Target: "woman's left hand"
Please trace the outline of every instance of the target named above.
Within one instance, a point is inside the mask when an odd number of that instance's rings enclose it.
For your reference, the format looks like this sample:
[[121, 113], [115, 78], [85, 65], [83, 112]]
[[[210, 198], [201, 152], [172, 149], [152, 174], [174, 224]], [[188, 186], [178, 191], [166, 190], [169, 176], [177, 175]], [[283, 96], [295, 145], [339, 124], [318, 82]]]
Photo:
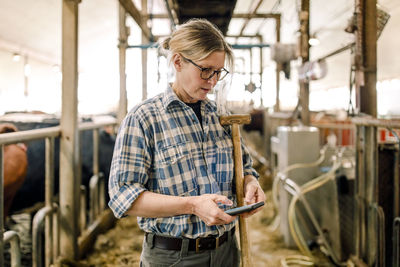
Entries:
[[[260, 185], [258, 181], [254, 176], [250, 175], [246, 175], [244, 178], [244, 188], [245, 200], [245, 204], [251, 204], [263, 201], [265, 201], [266, 198], [263, 190]], [[261, 207], [257, 209], [244, 214], [243, 213], [244, 217], [248, 217], [260, 211], [263, 207]]]

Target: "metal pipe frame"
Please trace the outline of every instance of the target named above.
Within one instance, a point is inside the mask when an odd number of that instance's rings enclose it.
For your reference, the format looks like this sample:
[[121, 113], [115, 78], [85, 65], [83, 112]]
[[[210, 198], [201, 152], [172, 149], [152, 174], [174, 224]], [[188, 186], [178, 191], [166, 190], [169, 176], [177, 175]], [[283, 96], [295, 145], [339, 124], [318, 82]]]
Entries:
[[17, 232], [13, 231], [6, 231], [4, 234], [4, 240], [3, 238], [4, 243], [10, 243], [11, 264], [11, 267], [21, 267], [21, 251], [19, 241], [19, 236]]
[[[44, 207], [38, 211], [35, 215], [33, 219], [32, 242], [32, 267], [39, 267], [43, 266], [42, 259], [42, 246], [43, 241], [41, 236], [43, 229], [43, 225], [45, 218], [52, 215], [57, 213], [58, 207], [55, 203], [52, 208], [48, 206]], [[47, 251], [48, 249], [52, 250], [53, 244], [49, 244], [48, 245], [46, 241], [46, 256], [52, 252]], [[55, 258], [45, 260], [51, 263], [54, 263]], [[46, 265], [49, 266], [51, 265]]]
[[3, 237], [4, 230], [4, 170], [3, 166], [4, 162], [4, 145], [0, 143], [0, 194], [0, 266], [4, 266], [4, 240], [3, 242], [4, 236]]
[[398, 217], [394, 219], [393, 226], [393, 262], [392, 266], [400, 266], [400, 217]]
[[[53, 204], [54, 190], [53, 191], [54, 185], [54, 151], [55, 145], [54, 147], [55, 142], [54, 137], [47, 137], [45, 140], [45, 207], [52, 208]], [[59, 243], [59, 240], [54, 240], [52, 232], [53, 226], [53, 217], [49, 216], [45, 216], [45, 238], [46, 242], [45, 255], [45, 266], [50, 266], [50, 264], [55, 262], [56, 255], [53, 254], [53, 248], [55, 243]]]
[[[4, 188], [3, 157], [3, 149], [4, 145], [41, 139], [45, 139], [45, 163], [45, 205], [51, 208], [54, 195], [53, 189], [54, 185], [54, 140], [60, 136], [60, 126], [51, 127], [3, 134], [0, 135], [0, 192], [3, 192]], [[55, 259], [60, 254], [59, 233], [58, 215], [54, 214], [53, 219], [46, 217], [46, 267], [47, 265], [47, 261], [52, 258]], [[97, 133], [94, 133], [94, 144], [94, 151], [98, 151], [98, 130], [99, 128], [107, 126], [114, 126], [118, 123], [116, 120], [108, 122], [100, 123], [86, 122], [79, 125], [79, 131], [92, 130]], [[3, 208], [4, 198], [3, 200], [4, 194], [0, 193], [0, 200], [0, 266], [4, 265], [4, 226], [4, 213]], [[101, 179], [100, 190], [101, 196], [105, 196], [105, 186], [104, 179]], [[99, 204], [101, 209], [105, 209], [105, 200], [100, 196]], [[98, 155], [97, 157], [97, 163], [94, 163], [94, 167], [98, 169]], [[52, 251], [47, 247], [49, 245]]]
[[80, 204], [81, 202], [80, 209], [80, 233], [81, 235], [84, 231], [87, 225], [87, 221], [86, 212], [87, 203], [86, 199], [87, 191], [86, 187], [83, 185], [81, 185], [80, 188]]
[[[384, 266], [385, 262], [385, 238], [384, 225], [385, 217], [381, 207], [378, 206], [378, 191], [376, 190], [378, 183], [378, 168], [377, 164], [378, 160], [377, 143], [377, 127], [385, 127], [391, 130], [394, 128], [400, 128], [400, 123], [388, 120], [383, 120], [369, 117], [367, 118], [353, 118], [352, 121], [356, 126], [356, 162], [357, 166], [356, 171], [356, 192], [357, 200], [355, 224], [356, 236], [356, 256], [361, 259], [366, 261], [370, 265], [377, 262], [378, 266]], [[395, 216], [398, 216], [398, 204], [394, 203], [394, 208]], [[398, 171], [396, 165], [395, 181], [398, 181]], [[394, 197], [398, 200], [398, 196]]]
[[98, 200], [99, 196], [98, 188], [99, 180], [99, 176], [97, 175], [93, 175], [90, 180], [89, 183], [90, 204], [89, 216], [91, 224], [94, 220], [95, 220], [96, 216], [99, 212]]
[[366, 234], [366, 227], [364, 223], [366, 219], [365, 205], [366, 201], [364, 193], [365, 191], [365, 160], [364, 162], [365, 152], [364, 147], [365, 145], [364, 128], [360, 126], [357, 126], [356, 137], [356, 170], [355, 191], [356, 195], [355, 220], [355, 226], [354, 228], [356, 233], [355, 236], [356, 241], [355, 244], [356, 257], [361, 259], [365, 258], [365, 254]]

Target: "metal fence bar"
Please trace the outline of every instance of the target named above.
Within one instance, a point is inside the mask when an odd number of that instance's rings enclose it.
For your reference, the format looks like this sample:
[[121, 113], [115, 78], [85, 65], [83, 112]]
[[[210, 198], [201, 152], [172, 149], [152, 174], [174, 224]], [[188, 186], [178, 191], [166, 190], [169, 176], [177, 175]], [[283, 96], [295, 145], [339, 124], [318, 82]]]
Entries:
[[398, 121], [381, 119], [377, 119], [370, 117], [366, 118], [362, 118], [356, 117], [351, 119], [352, 122], [357, 125], [364, 126], [382, 127], [396, 129], [400, 129], [400, 122]]
[[83, 185], [81, 185], [80, 188], [80, 223], [79, 221], [80, 227], [80, 231], [82, 234], [87, 225], [86, 211], [87, 207], [87, 203], [86, 199], [87, 191], [86, 187]]
[[393, 226], [393, 262], [392, 266], [397, 267], [399, 267], [400, 265], [400, 217], [398, 217], [394, 219]]
[[106, 208], [105, 199], [105, 193], [106, 195], [105, 188], [106, 190], [105, 183], [106, 182], [105, 180], [106, 178], [103, 173], [99, 173], [99, 208], [99, 214]]
[[3, 233], [4, 231], [4, 172], [3, 163], [4, 149], [4, 145], [0, 145], [0, 266], [4, 266], [4, 243], [3, 239], [4, 239]]
[[5, 133], [0, 135], [0, 144], [10, 144], [29, 141], [40, 139], [43, 139], [47, 137], [59, 137], [60, 135], [60, 127], [58, 126], [53, 126], [55, 127], [50, 127], [38, 129], [8, 133]]
[[10, 243], [11, 264], [11, 267], [21, 267], [21, 251], [19, 243], [19, 237], [16, 231], [8, 231], [4, 233], [4, 243]]
[[94, 175], [98, 175], [99, 173], [99, 132], [98, 128], [94, 129], [93, 130], [93, 173]]
[[[54, 137], [47, 137], [45, 140], [45, 151], [46, 149], [45, 156], [45, 206], [51, 208], [53, 200], [54, 194], [54, 146], [55, 142]], [[55, 255], [53, 255], [53, 244], [54, 242], [58, 243], [60, 241], [53, 239], [52, 231], [53, 227], [53, 216], [46, 216], [45, 221], [46, 219], [45, 226], [45, 247], [46, 245], [45, 254], [45, 266], [50, 266], [50, 264], [55, 263]]]
[[[43, 244], [41, 236], [43, 229], [43, 224], [45, 217], [52, 215], [52, 214], [57, 212], [59, 206], [55, 205], [51, 207], [46, 206], [39, 210], [34, 217], [33, 221], [32, 240], [32, 267], [41, 267], [42, 265], [42, 252]], [[46, 251], [46, 256], [48, 252]], [[46, 249], [47, 251], [47, 247], [46, 245]]]
[[98, 201], [99, 193], [98, 191], [99, 177], [98, 175], [93, 175], [90, 180], [89, 185], [90, 204], [90, 208], [89, 212], [90, 216], [90, 221], [91, 223], [94, 222], [96, 217], [99, 213], [99, 205]]

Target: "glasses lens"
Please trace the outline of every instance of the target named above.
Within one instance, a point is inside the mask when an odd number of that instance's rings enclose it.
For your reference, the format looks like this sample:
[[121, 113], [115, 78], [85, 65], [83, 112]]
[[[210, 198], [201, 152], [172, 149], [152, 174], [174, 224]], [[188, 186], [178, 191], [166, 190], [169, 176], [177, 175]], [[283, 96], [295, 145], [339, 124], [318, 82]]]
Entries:
[[203, 70], [202, 68], [201, 74], [201, 78], [207, 80], [209, 79], [214, 75], [214, 71], [210, 68], [204, 68]]
[[222, 69], [220, 73], [219, 73], [217, 77], [219, 81], [225, 78], [228, 73], [225, 69]]
[[203, 69], [201, 73], [201, 78], [205, 80], [209, 80], [210, 79], [215, 75], [216, 75], [218, 81], [223, 79], [228, 73], [225, 69], [224, 69], [217, 71], [212, 70], [207, 68], [208, 69]]

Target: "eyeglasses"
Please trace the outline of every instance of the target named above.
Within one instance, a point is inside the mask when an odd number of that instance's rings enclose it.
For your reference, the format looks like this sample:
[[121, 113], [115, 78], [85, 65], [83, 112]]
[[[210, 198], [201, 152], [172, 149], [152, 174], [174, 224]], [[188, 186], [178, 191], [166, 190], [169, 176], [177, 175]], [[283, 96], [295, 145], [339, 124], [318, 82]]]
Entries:
[[201, 79], [206, 80], [208, 80], [211, 79], [215, 74], [217, 78], [217, 81], [219, 81], [225, 78], [229, 72], [224, 68], [223, 68], [219, 70], [214, 70], [211, 68], [204, 68], [198, 65], [191, 60], [181, 55], [183, 59], [189, 62], [199, 69], [201, 71], [200, 75]]

